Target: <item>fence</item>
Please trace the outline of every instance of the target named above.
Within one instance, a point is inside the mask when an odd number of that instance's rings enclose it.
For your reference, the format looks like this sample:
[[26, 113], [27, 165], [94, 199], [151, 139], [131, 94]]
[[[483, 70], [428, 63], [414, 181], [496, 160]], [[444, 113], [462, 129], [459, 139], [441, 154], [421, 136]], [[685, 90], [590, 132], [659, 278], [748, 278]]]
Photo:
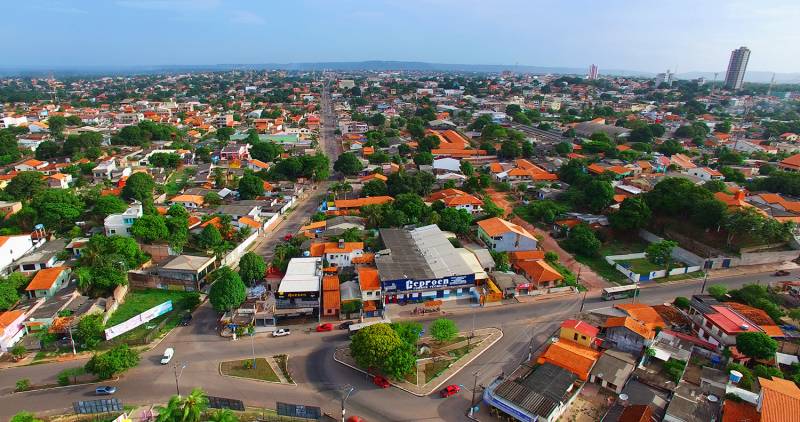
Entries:
[[108, 320], [118, 308], [120, 304], [124, 303], [124, 299], [127, 294], [129, 290], [129, 285], [120, 285], [115, 288], [111, 296], [106, 299], [105, 312], [103, 316], [103, 324], [105, 325]]
[[667, 275], [667, 270], [652, 271], [645, 274], [639, 274], [616, 262], [621, 261], [646, 258], [646, 253], [634, 253], [636, 254], [616, 255], [608, 256], [604, 257], [607, 263], [613, 266], [622, 273], [629, 279], [635, 282], [649, 281], [654, 279], [683, 274], [699, 271], [702, 267], [698, 265], [685, 267], [672, 268]]
[[243, 241], [235, 248], [226, 255], [221, 261], [221, 265], [232, 267], [236, 267], [240, 258], [255, 241], [257, 238], [259, 233], [256, 231], [254, 231]]

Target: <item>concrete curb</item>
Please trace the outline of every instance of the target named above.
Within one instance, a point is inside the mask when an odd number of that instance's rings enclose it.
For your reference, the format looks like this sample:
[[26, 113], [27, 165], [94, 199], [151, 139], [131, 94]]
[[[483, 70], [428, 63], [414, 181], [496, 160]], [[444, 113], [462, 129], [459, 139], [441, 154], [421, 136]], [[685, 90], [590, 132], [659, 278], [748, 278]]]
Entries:
[[[287, 383], [263, 380], [255, 378], [243, 377], [232, 375], [222, 373], [221, 366], [222, 362], [218, 362], [218, 372], [220, 376], [225, 377], [237, 379], [254, 381], [259, 382], [277, 385], [297, 386], [295, 382]], [[288, 358], [287, 361], [288, 363]]]
[[120, 380], [120, 377], [116, 377], [111, 379], [105, 380], [101, 380], [93, 382], [72, 384], [64, 386], [56, 386], [52, 387], [40, 388], [31, 389], [23, 391], [14, 391], [7, 395], [21, 394], [33, 392], [38, 392], [65, 389], [75, 387], [80, 387], [84, 386], [101, 384], [105, 384], [109, 382], [116, 382]]
[[[425, 383], [426, 393], [421, 393], [415, 392], [389, 381], [391, 385], [401, 390], [418, 397], [426, 397], [435, 391], [444, 384], [451, 378], [457, 374], [465, 367], [477, 358], [486, 352], [504, 336], [502, 329], [494, 327], [489, 327], [487, 328], [496, 330], [500, 335], [489, 344], [479, 353], [467, 360], [458, 362], [461, 366], [460, 368], [445, 378], [441, 379], [433, 388], [427, 388]], [[352, 365], [337, 358], [336, 353], [346, 348], [335, 349], [333, 356], [334, 361], [369, 376], [370, 374], [366, 371], [356, 366]]]

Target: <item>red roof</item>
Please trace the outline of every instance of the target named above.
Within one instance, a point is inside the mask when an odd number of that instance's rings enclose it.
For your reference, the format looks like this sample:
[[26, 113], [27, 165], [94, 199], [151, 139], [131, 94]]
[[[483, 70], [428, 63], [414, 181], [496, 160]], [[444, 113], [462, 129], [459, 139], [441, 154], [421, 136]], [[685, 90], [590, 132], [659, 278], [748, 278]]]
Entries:
[[561, 324], [561, 328], [570, 328], [576, 331], [589, 337], [596, 337], [599, 332], [599, 328], [593, 326], [587, 323], [580, 320], [568, 319]]
[[727, 334], [733, 334], [747, 332], [756, 332], [760, 331], [749, 322], [727, 307], [725, 306], [712, 306], [711, 308], [718, 312], [706, 314], [706, 317], [717, 325], [723, 331]]

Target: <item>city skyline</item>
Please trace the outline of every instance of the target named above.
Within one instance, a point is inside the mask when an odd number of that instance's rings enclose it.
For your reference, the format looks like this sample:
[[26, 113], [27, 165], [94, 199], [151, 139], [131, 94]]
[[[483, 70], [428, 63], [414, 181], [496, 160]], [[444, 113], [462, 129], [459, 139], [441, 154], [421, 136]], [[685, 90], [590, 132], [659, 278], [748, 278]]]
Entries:
[[[782, 46], [800, 43], [800, 34], [787, 30], [800, 16], [800, 5], [786, 1], [777, 1], [754, 8], [749, 2], [673, 2], [668, 7], [612, 2], [602, 5], [579, 2], [567, 5], [508, 1], [490, 4], [436, 0], [406, 4], [389, 0], [365, 3], [352, 1], [334, 2], [301, 1], [290, 4], [271, 4], [242, 1], [202, 0], [77, 1], [73, 2], [36, 0], [8, 9], [0, 33], [7, 39], [19, 39], [23, 33], [26, 43], [13, 43], [6, 48], [3, 62], [6, 67], [148, 66], [325, 62], [348, 62], [372, 60], [587, 68], [592, 62], [602, 69], [620, 69], [656, 73], [668, 69], [679, 72], [705, 72], [724, 71], [730, 50], [744, 44], [756, 53], [750, 62], [749, 70], [788, 73], [800, 71], [800, 58], [784, 54]], [[30, 31], [29, 16], [38, 18], [37, 31]], [[663, 27], [664, 22], [681, 22], [673, 29]]]

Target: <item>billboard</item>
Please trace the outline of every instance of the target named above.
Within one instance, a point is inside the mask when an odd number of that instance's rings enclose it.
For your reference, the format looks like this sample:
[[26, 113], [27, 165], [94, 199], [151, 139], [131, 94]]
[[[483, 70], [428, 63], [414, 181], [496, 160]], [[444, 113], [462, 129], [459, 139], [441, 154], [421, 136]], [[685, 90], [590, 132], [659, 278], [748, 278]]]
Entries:
[[469, 275], [444, 277], [442, 278], [417, 280], [409, 279], [391, 280], [382, 282], [383, 290], [387, 293], [405, 292], [414, 291], [432, 290], [463, 287], [470, 286], [475, 284], [475, 274], [467, 274]]
[[106, 340], [110, 340], [156, 318], [169, 312], [173, 309], [172, 301], [169, 300], [165, 302], [147, 310], [121, 323], [106, 329], [105, 332]]

